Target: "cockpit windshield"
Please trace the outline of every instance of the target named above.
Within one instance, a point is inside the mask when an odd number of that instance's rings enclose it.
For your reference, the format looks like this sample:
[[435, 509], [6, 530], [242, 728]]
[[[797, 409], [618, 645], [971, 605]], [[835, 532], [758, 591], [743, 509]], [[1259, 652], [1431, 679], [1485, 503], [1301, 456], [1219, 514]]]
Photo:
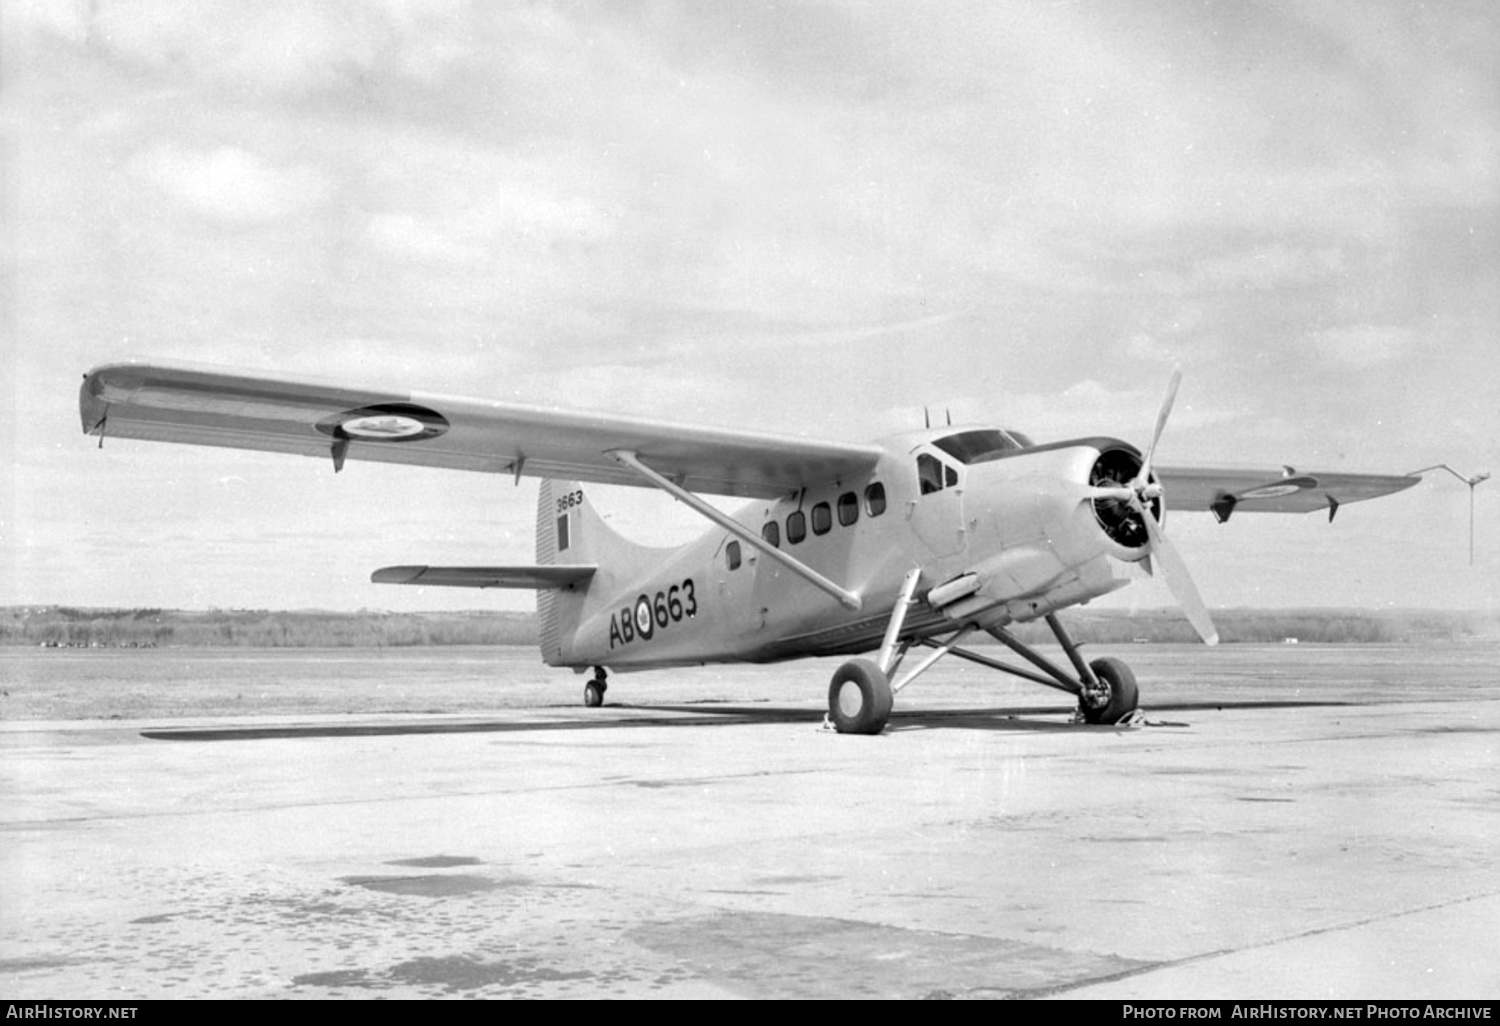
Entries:
[[932, 444], [966, 465], [988, 461], [1033, 446], [1033, 442], [1026, 436], [1017, 432], [1000, 429], [983, 429], [957, 433], [935, 440]]

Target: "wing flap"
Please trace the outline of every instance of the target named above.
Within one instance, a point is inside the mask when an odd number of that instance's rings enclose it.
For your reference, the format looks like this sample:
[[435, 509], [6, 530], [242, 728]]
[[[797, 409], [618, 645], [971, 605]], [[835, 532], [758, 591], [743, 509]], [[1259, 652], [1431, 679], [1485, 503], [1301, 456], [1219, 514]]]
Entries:
[[504, 567], [440, 567], [412, 565], [384, 567], [371, 574], [372, 583], [446, 587], [499, 588], [538, 590], [562, 589], [589, 580], [598, 569], [591, 565], [510, 566]]
[[306, 379], [268, 378], [223, 369], [164, 364], [118, 363], [93, 368], [85, 377], [79, 397], [83, 431], [89, 435], [239, 448], [345, 460], [369, 460], [471, 471], [560, 478], [640, 487], [641, 478], [605, 455], [612, 450], [630, 450], [662, 474], [694, 492], [770, 499], [830, 478], [851, 476], [873, 467], [881, 454], [876, 446], [808, 440], [784, 435], [735, 431], [479, 399], [353, 388]]
[[1344, 504], [1372, 499], [1410, 488], [1422, 479], [1412, 475], [1387, 475], [1322, 472], [1300, 472], [1288, 467], [1278, 471], [1261, 468], [1184, 467], [1157, 466], [1154, 471], [1164, 487], [1169, 508], [1173, 510], [1211, 511], [1225, 521], [1230, 513], [1251, 512], [1303, 513], [1336, 509]]

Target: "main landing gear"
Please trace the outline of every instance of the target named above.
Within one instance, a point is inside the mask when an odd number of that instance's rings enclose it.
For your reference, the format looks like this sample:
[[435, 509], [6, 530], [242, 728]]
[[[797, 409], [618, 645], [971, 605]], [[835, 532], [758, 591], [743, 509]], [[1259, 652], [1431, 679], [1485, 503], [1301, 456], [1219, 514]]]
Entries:
[[595, 676], [585, 685], [584, 694], [584, 705], [593, 708], [602, 706], [605, 692], [607, 688], [606, 678], [607, 674], [603, 667], [594, 667]]
[[[915, 569], [908, 574], [876, 660], [854, 659], [838, 667], [829, 688], [829, 720], [839, 733], [878, 734], [884, 729], [892, 708], [894, 695], [948, 654], [1077, 696], [1079, 717], [1088, 724], [1113, 725], [1129, 720], [1138, 709], [1138, 689], [1133, 673], [1124, 662], [1109, 656], [1086, 663], [1072, 639], [1054, 615], [1044, 617], [1071, 664], [1073, 673], [1052, 662], [1001, 627], [984, 627], [985, 631], [1041, 672], [1015, 667], [978, 652], [958, 647], [979, 626], [966, 623], [945, 640], [926, 638], [900, 640], [901, 630], [920, 575]], [[934, 649], [892, 685], [892, 679], [913, 644]]]
[[844, 664], [836, 671], [830, 685], [829, 698], [830, 717], [838, 733], [877, 734], [883, 730], [892, 708], [893, 696], [887, 674], [877, 665], [869, 660], [857, 659]]

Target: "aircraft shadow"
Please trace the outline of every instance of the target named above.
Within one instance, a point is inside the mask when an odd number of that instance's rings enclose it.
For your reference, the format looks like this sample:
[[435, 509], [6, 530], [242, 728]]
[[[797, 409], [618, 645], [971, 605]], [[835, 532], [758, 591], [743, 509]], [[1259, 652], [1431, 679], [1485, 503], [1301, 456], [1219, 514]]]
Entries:
[[[241, 727], [153, 728], [140, 731], [142, 737], [153, 740], [198, 742], [484, 733], [528, 733], [573, 731], [618, 730], [649, 727], [699, 728], [778, 723], [816, 725], [822, 721], [823, 711], [766, 705], [694, 704], [688, 705], [605, 705], [602, 710], [581, 711], [559, 720], [475, 720], [454, 722], [419, 719], [399, 723], [301, 724], [255, 725]], [[1079, 730], [1079, 725], [1055, 719], [1069, 715], [1071, 707], [1024, 707], [985, 707], [933, 710], [907, 709], [894, 712], [887, 730], [944, 729], [1019, 731], [1052, 731]], [[1336, 707], [1354, 704], [1345, 701], [1258, 701], [1227, 702], [1199, 701], [1149, 706], [1145, 711], [1148, 724], [1156, 713], [1214, 710]], [[612, 708], [631, 712], [631, 716], [609, 717]]]

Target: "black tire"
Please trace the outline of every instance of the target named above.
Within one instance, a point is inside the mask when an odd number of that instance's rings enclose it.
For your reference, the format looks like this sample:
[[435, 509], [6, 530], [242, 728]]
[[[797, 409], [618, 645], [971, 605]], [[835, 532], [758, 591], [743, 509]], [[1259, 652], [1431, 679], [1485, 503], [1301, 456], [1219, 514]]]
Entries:
[[893, 700], [888, 678], [874, 663], [863, 658], [844, 663], [835, 673], [830, 684], [828, 704], [830, 717], [838, 733], [872, 735], [880, 733], [884, 729], [892, 708]]
[[586, 707], [594, 708], [602, 706], [605, 688], [603, 684], [596, 680], [592, 680], [585, 685], [584, 694], [584, 703]]
[[1102, 696], [1093, 703], [1080, 698], [1080, 706], [1086, 723], [1110, 725], [1117, 723], [1138, 708], [1138, 687], [1132, 671], [1123, 661], [1110, 657], [1093, 660], [1089, 665], [1095, 676], [1107, 691], [1107, 697]]

